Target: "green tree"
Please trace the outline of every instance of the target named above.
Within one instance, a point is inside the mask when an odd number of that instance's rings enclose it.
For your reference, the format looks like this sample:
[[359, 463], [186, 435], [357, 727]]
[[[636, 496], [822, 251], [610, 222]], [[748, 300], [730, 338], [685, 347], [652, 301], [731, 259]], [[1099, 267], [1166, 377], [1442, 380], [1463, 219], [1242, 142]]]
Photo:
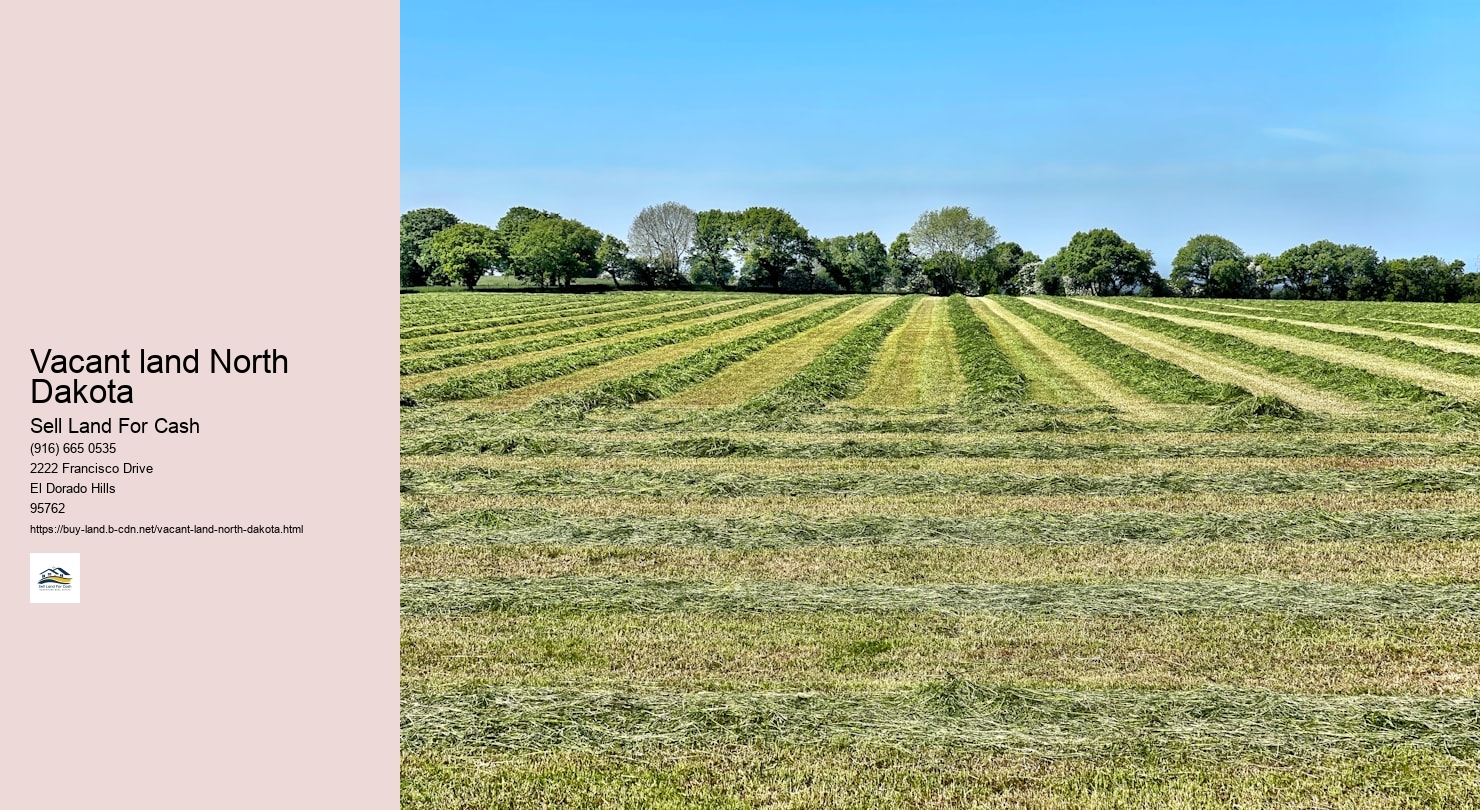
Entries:
[[1381, 300], [1423, 302], [1459, 301], [1461, 285], [1465, 277], [1463, 261], [1446, 262], [1434, 256], [1424, 256], [1410, 259], [1392, 259], [1380, 263], [1391, 283], [1383, 298], [1371, 298], [1366, 300]]
[[882, 286], [889, 273], [889, 254], [882, 242], [874, 232], [868, 231], [859, 234], [829, 238], [818, 242], [819, 261], [825, 270], [842, 289], [852, 292], [870, 293]]
[[581, 277], [596, 277], [603, 271], [597, 257], [603, 239], [600, 233], [576, 221], [559, 218], [544, 218], [529, 223], [510, 250], [511, 261], [516, 276], [522, 279], [534, 280], [542, 287], [559, 285], [568, 288], [573, 279]]
[[1230, 240], [1211, 234], [1203, 234], [1191, 238], [1176, 254], [1172, 263], [1171, 282], [1182, 294], [1191, 297], [1242, 297], [1238, 292], [1249, 286], [1245, 279], [1232, 272], [1230, 263], [1222, 267], [1221, 275], [1225, 282], [1231, 283], [1231, 288], [1213, 282], [1214, 267], [1221, 262], [1232, 262], [1247, 268], [1247, 259], [1242, 249]]
[[1083, 290], [1095, 296], [1131, 294], [1139, 287], [1155, 285], [1156, 276], [1151, 252], [1140, 249], [1110, 229], [1103, 228], [1074, 234], [1069, 243], [1050, 260], [1053, 264], [1052, 272], [1062, 277], [1068, 290]]
[[491, 229], [482, 225], [464, 222], [453, 225], [438, 232], [430, 239], [426, 253], [434, 268], [432, 275], [432, 281], [451, 285], [461, 284], [471, 291], [480, 278], [495, 265], [499, 257], [498, 235]]
[[990, 259], [995, 279], [989, 288], [983, 287], [981, 291], [984, 295], [993, 292], [1012, 295], [1019, 295], [1032, 290], [1034, 285], [1033, 271], [1041, 262], [1041, 258], [1014, 242], [1002, 242], [993, 247], [990, 253]]
[[1042, 294], [1054, 296], [1062, 296], [1068, 294], [1068, 283], [1063, 272], [1063, 262], [1059, 253], [1044, 260], [1035, 277]]
[[620, 289], [620, 281], [633, 275], [634, 261], [628, 254], [628, 247], [623, 241], [607, 234], [602, 239], [597, 251], [596, 260], [599, 267], [612, 279], [614, 287]]
[[422, 208], [408, 211], [400, 217], [400, 283], [402, 287], [420, 286], [426, 283], [435, 268], [427, 252], [430, 239], [439, 232], [460, 222], [456, 216], [442, 208]]
[[886, 284], [893, 292], [908, 293], [917, 293], [928, 292], [931, 286], [924, 274], [920, 259], [912, 250], [909, 234], [901, 232], [891, 244], [889, 250], [889, 274]]
[[697, 284], [714, 284], [723, 288], [728, 286], [734, 281], [735, 265], [731, 255], [735, 247], [735, 214], [716, 209], [696, 213], [690, 261], [692, 281]]
[[969, 282], [994, 288], [997, 281], [989, 253], [997, 243], [997, 231], [984, 218], [973, 216], [967, 207], [953, 206], [925, 212], [909, 230], [912, 251], [923, 260], [923, 270], [930, 279], [937, 294], [946, 295], [959, 291]]
[[1272, 262], [1281, 289], [1277, 292], [1281, 297], [1324, 300], [1342, 300], [1351, 298], [1354, 284], [1360, 289], [1364, 279], [1378, 277], [1378, 256], [1372, 248], [1353, 245], [1340, 245], [1323, 240], [1298, 246], [1285, 251]]
[[745, 259], [741, 282], [747, 286], [780, 289], [782, 281], [788, 271], [806, 272], [810, 277], [810, 263], [818, 255], [815, 243], [806, 230], [786, 211], [769, 207], [753, 207], [740, 212], [733, 220], [736, 246]]
[[516, 275], [512, 255], [514, 247], [533, 224], [540, 221], [561, 219], [560, 214], [522, 206], [516, 206], [510, 208], [497, 223], [499, 258], [496, 268], [507, 274]]

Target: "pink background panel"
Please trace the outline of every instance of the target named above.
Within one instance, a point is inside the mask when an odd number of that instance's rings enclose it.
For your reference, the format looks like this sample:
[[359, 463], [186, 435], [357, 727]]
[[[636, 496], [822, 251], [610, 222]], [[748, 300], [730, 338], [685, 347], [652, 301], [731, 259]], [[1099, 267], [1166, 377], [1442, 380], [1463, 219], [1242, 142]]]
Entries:
[[[218, 3], [146, 2], [11, 4], [0, 15], [0, 69], [6, 77], [0, 240], [5, 246], [0, 389], [0, 622], [6, 715], [0, 723], [0, 807], [393, 807], [397, 800], [397, 297], [394, 290], [398, 146], [398, 5], [383, 1]], [[304, 524], [303, 535], [32, 535], [28, 505], [30, 419], [195, 418], [202, 436], [111, 436], [122, 452], [110, 459], [154, 465], [152, 476], [60, 476], [59, 482], [111, 480], [116, 495], [67, 496], [69, 524]], [[135, 405], [33, 405], [31, 348], [69, 353], [160, 352], [277, 350], [290, 358], [286, 375], [119, 376], [134, 387]], [[85, 587], [80, 605], [31, 605], [21, 583], [32, 551], [80, 551]]]

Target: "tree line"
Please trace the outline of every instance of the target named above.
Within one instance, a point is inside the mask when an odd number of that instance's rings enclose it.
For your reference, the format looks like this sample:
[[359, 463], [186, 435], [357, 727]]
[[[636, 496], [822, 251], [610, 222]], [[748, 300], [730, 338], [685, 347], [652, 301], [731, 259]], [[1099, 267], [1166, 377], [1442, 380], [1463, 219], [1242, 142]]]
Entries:
[[1169, 280], [1156, 273], [1152, 255], [1107, 227], [1077, 233], [1056, 253], [1044, 260], [1015, 242], [999, 241], [997, 229], [965, 207], [951, 206], [923, 213], [909, 231], [899, 234], [887, 247], [875, 232], [816, 238], [789, 213], [775, 207], [695, 211], [677, 202], [666, 202], [644, 208], [633, 220], [625, 241], [551, 212], [516, 205], [492, 227], [463, 221], [442, 208], [421, 208], [404, 213], [400, 225], [400, 271], [402, 288], [434, 284], [472, 288], [489, 272], [509, 276], [546, 288], [569, 288], [577, 278], [609, 278], [615, 287], [672, 288], [692, 287], [790, 292], [922, 293], [1182, 296], [1187, 297], [1407, 301], [1480, 301], [1480, 273], [1464, 273], [1464, 262], [1430, 257], [1382, 259], [1372, 248], [1321, 241], [1292, 248], [1276, 256], [1265, 253], [1250, 256], [1227, 238], [1206, 234], [1193, 237], [1175, 254]]

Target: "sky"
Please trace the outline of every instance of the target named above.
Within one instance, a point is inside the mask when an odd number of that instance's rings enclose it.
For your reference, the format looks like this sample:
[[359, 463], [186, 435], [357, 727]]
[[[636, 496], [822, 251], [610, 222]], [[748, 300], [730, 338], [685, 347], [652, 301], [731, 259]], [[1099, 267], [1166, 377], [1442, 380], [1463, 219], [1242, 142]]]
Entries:
[[1192, 236], [1209, 232], [1230, 238], [1252, 255], [1323, 239], [1370, 246], [1388, 258], [1432, 254], [1480, 268], [1480, 2], [1400, 2], [1082, 3], [1076, 2], [434, 3], [409, 0], [401, 6], [401, 208], [438, 207], [491, 226], [515, 204], [551, 210], [622, 238], [642, 207], [674, 199], [696, 210], [773, 206], [787, 210], [819, 238], [874, 230], [887, 244], [926, 211], [961, 204], [996, 227], [1000, 238], [1049, 257], [1077, 231], [1106, 226], [1153, 253], [1164, 276], [1176, 251]]

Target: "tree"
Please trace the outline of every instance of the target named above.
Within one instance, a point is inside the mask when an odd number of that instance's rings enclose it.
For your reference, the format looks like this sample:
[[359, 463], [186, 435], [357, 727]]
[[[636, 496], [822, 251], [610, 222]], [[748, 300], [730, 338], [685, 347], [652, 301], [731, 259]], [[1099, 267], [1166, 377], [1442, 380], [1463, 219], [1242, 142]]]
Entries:
[[600, 233], [574, 220], [555, 218], [532, 221], [511, 248], [510, 254], [515, 274], [518, 278], [535, 280], [541, 287], [557, 285], [569, 287], [573, 279], [579, 277], [595, 277], [603, 271], [596, 257], [603, 239]]
[[503, 272], [516, 275], [513, 265], [512, 251], [514, 247], [533, 224], [540, 221], [561, 219], [560, 214], [522, 206], [516, 206], [510, 208], [497, 223], [499, 258], [497, 268]]
[[994, 246], [990, 252], [990, 261], [994, 276], [989, 286], [982, 286], [981, 293], [986, 294], [994, 292], [1011, 295], [1020, 295], [1033, 289], [1035, 280], [1032, 271], [1042, 262], [1037, 255], [1023, 248], [1015, 242], [1003, 242]]
[[402, 287], [420, 286], [426, 283], [435, 266], [426, 252], [431, 238], [439, 232], [460, 222], [456, 216], [442, 208], [422, 208], [405, 212], [400, 219], [400, 283]]
[[473, 289], [477, 282], [499, 259], [498, 235], [486, 226], [463, 222], [453, 225], [438, 232], [430, 239], [426, 253], [433, 266], [432, 279], [437, 282], [451, 284], [461, 283], [469, 290]]
[[735, 214], [716, 209], [697, 213], [691, 255], [691, 278], [695, 284], [714, 284], [724, 288], [733, 281], [736, 266], [731, 256], [735, 246]]
[[1124, 295], [1135, 291], [1139, 286], [1155, 284], [1152, 254], [1123, 239], [1111, 229], [1102, 228], [1074, 234], [1069, 243], [1050, 259], [1052, 269], [1046, 261], [1044, 269], [1063, 279], [1068, 291], [1083, 290], [1093, 295]]
[[1461, 285], [1464, 279], [1464, 262], [1460, 260], [1446, 262], [1434, 256], [1425, 256], [1411, 259], [1393, 259], [1379, 263], [1389, 284], [1385, 295], [1364, 300], [1379, 300], [1425, 302], [1452, 302], [1459, 301]]
[[742, 283], [748, 286], [780, 288], [782, 279], [790, 269], [804, 270], [810, 274], [810, 263], [817, 254], [815, 243], [806, 230], [786, 211], [769, 207], [751, 207], [733, 217], [735, 245], [746, 261], [742, 273]]
[[[1226, 238], [1209, 234], [1203, 234], [1191, 238], [1176, 254], [1172, 263], [1171, 281], [1183, 295], [1194, 297], [1243, 297], [1236, 292], [1230, 295], [1228, 288], [1213, 282], [1214, 266], [1222, 262], [1232, 262], [1247, 269], [1247, 259], [1241, 248]], [[1248, 286], [1243, 277], [1233, 273], [1229, 264], [1224, 264], [1221, 274], [1225, 282], [1231, 283], [1233, 289], [1241, 291]]]
[[900, 233], [890, 245], [888, 258], [889, 270], [887, 285], [892, 291], [902, 293], [916, 293], [930, 291], [930, 284], [923, 271], [919, 257], [914, 254], [908, 233]]
[[882, 242], [874, 232], [868, 231], [859, 234], [829, 238], [818, 242], [819, 253], [818, 261], [835, 282], [843, 289], [852, 292], [870, 293], [882, 286], [889, 272], [889, 256]]
[[1213, 298], [1250, 298], [1257, 297], [1258, 281], [1254, 263], [1246, 257], [1230, 257], [1217, 259], [1212, 265], [1204, 288], [1206, 297]]
[[634, 267], [634, 261], [628, 254], [628, 247], [624, 242], [610, 235], [606, 235], [602, 239], [596, 255], [597, 264], [613, 281], [613, 287], [620, 289], [620, 279], [631, 277]]
[[1040, 292], [1045, 295], [1056, 296], [1062, 296], [1068, 293], [1068, 285], [1063, 269], [1064, 264], [1060, 254], [1055, 254], [1042, 262], [1036, 273], [1036, 281]]
[[658, 268], [658, 277], [675, 279], [681, 275], [684, 261], [688, 257], [696, 226], [696, 215], [693, 210], [679, 203], [670, 201], [644, 208], [635, 218], [629, 230], [628, 240], [632, 254]]
[[996, 283], [988, 255], [997, 242], [997, 230], [983, 218], [972, 216], [967, 207], [955, 206], [924, 212], [910, 230], [910, 244], [914, 254], [922, 258], [924, 271], [930, 278], [937, 294], [946, 295], [959, 291], [967, 282], [985, 282], [990, 286]]
[[1354, 283], [1360, 288], [1371, 284], [1364, 280], [1376, 278], [1378, 273], [1378, 256], [1373, 248], [1354, 245], [1340, 245], [1323, 240], [1285, 250], [1272, 264], [1280, 286], [1279, 295], [1290, 298], [1341, 300], [1351, 297]]

